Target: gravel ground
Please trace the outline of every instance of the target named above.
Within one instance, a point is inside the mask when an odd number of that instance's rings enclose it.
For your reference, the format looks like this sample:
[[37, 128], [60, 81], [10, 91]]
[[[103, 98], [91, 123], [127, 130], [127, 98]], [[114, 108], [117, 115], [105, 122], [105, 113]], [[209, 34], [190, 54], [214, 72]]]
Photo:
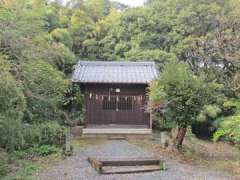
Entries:
[[87, 160], [88, 156], [100, 157], [104, 156], [105, 157], [121, 156], [128, 157], [140, 157], [149, 156], [153, 155], [153, 154], [142, 149], [125, 141], [113, 141], [107, 141], [107, 142], [97, 146], [89, 147], [85, 149], [81, 149], [72, 156], [67, 158], [56, 166], [52, 168], [47, 171], [41, 172], [36, 179], [43, 180], [235, 180], [239, 179], [223, 172], [213, 171], [197, 167], [179, 163], [168, 159], [163, 157], [166, 161], [167, 171], [161, 171], [151, 172], [145, 173], [131, 174], [99, 175], [90, 165]]

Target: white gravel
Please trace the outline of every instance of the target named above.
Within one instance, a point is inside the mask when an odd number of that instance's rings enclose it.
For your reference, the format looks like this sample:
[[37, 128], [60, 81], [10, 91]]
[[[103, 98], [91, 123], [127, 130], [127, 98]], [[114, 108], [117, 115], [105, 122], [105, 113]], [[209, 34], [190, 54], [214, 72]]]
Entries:
[[167, 170], [165, 171], [158, 171], [145, 173], [131, 174], [125, 174], [103, 175], [98, 174], [90, 165], [87, 160], [87, 156], [102, 157], [106, 157], [121, 156], [134, 158], [148, 156], [154, 155], [153, 154], [142, 149], [125, 141], [114, 141], [108, 141], [98, 146], [90, 147], [86, 149], [82, 149], [77, 152], [75, 152], [73, 156], [69, 157], [60, 163], [56, 166], [52, 168], [47, 171], [42, 172], [38, 175], [37, 179], [42, 180], [237, 180], [238, 178], [232, 176], [221, 172], [213, 171], [197, 167], [179, 163], [165, 158], [166, 162]]

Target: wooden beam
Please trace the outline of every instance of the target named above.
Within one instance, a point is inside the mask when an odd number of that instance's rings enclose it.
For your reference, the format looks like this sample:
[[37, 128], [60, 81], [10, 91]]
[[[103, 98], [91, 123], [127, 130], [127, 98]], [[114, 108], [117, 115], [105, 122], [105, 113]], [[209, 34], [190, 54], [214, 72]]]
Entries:
[[102, 173], [102, 163], [95, 158], [89, 157], [88, 156], [88, 160], [91, 165], [97, 172]]
[[157, 158], [153, 157], [145, 158], [124, 158], [118, 157], [120, 158], [103, 159], [99, 159], [99, 160], [102, 164], [104, 166], [135, 166], [152, 165], [157, 165], [161, 164], [161, 160]]
[[113, 167], [103, 167], [102, 174], [121, 174], [134, 173], [138, 173], [149, 172], [162, 170], [160, 166], [156, 165], [152, 165], [150, 166], [126, 166], [116, 167], [116, 166], [112, 168]]
[[147, 172], [161, 170], [165, 170], [165, 162], [156, 157], [135, 158], [128, 158], [118, 157], [107, 159], [102, 159], [104, 158], [97, 159], [92, 157], [88, 157], [88, 160], [93, 168], [98, 172], [102, 174], [117, 174], [132, 173]]

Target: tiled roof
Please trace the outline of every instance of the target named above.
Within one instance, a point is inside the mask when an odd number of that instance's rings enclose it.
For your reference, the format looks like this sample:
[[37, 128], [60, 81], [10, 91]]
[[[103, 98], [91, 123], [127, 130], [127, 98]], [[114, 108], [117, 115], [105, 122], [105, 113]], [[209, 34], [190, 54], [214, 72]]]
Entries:
[[154, 62], [136, 62], [110, 61], [79, 61], [78, 65], [75, 68], [72, 78], [72, 82], [91, 83], [127, 83], [146, 84], [150, 83], [153, 79], [157, 77], [158, 73], [158, 71]]

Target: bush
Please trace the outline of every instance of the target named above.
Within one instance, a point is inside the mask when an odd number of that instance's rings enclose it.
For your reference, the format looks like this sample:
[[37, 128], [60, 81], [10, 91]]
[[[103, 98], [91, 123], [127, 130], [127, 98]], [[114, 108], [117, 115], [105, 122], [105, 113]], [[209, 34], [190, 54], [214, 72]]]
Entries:
[[57, 123], [44, 123], [46, 124], [41, 124], [40, 129], [41, 127], [41, 133], [42, 135], [41, 139], [41, 143], [39, 144], [47, 144], [51, 145], [52, 144], [59, 145], [63, 144], [65, 137], [66, 132], [66, 128], [65, 127], [60, 125]]
[[229, 101], [224, 102], [223, 106], [222, 110], [223, 108], [223, 115], [227, 116], [230, 115], [234, 115], [232, 114], [236, 113], [237, 109], [237, 103], [236, 103], [233, 101], [229, 100]]
[[0, 55], [0, 111], [0, 147], [2, 147], [9, 151], [11, 151], [18, 147], [22, 144], [21, 127], [21, 123], [24, 111], [25, 111], [26, 105], [25, 99], [24, 95], [22, 91], [22, 87], [17, 82], [13, 76], [10, 72], [10, 65], [6, 59], [6, 58]]
[[[231, 107], [231, 109], [234, 109], [235, 114], [231, 116], [226, 117], [222, 117], [216, 120], [215, 125], [217, 127], [218, 127], [217, 131], [214, 133], [213, 138], [214, 141], [219, 141], [217, 140], [223, 139], [226, 141], [227, 141], [231, 142], [235, 144], [240, 144], [240, 101], [231, 101], [233, 102], [229, 102], [224, 106], [229, 110], [230, 108], [228, 107]], [[232, 110], [231, 110], [229, 111], [234, 111]]]
[[168, 131], [175, 127], [177, 125], [173, 122], [175, 121], [170, 121], [166, 119], [161, 115], [159, 115], [161, 114], [157, 112], [153, 112], [153, 120], [152, 118], [153, 122], [153, 129], [156, 129], [162, 131]]
[[48, 60], [51, 65], [52, 65], [62, 72], [63, 72], [66, 74], [71, 74], [73, 69], [73, 65], [76, 64], [76, 60], [75, 56], [71, 51], [71, 50], [67, 48], [64, 44], [60, 43], [53, 43], [51, 48], [51, 52], [49, 52]]
[[76, 84], [72, 84], [67, 90], [65, 93], [65, 95], [63, 101], [63, 108], [68, 114], [69, 120], [64, 122], [68, 125], [71, 126], [81, 125], [83, 124], [84, 116], [84, 112], [83, 108], [84, 98], [83, 94], [81, 92], [80, 87]]
[[222, 112], [222, 109], [218, 107], [215, 103], [214, 105], [208, 105], [204, 106], [202, 111], [200, 113], [197, 118], [197, 121], [192, 124], [192, 129], [194, 134], [199, 138], [211, 138], [213, 134], [216, 129], [217, 128], [213, 125], [216, 119], [221, 116]]
[[220, 126], [214, 134], [213, 139], [215, 141], [217, 141], [221, 139], [222, 138], [226, 141], [232, 142], [232, 143], [236, 144], [240, 144], [240, 115], [235, 115], [237, 116], [232, 116], [224, 118], [222, 120], [219, 125]]
[[49, 122], [47, 123], [31, 125], [25, 125], [24, 132], [24, 137], [25, 141], [23, 149], [26, 149], [35, 145], [51, 145], [53, 144], [58, 146], [63, 144], [65, 139], [66, 128], [65, 127], [60, 125], [56, 122]]
[[42, 146], [38, 146], [31, 148], [28, 150], [29, 154], [32, 154], [36, 156], [45, 156], [59, 152], [59, 150], [56, 146], [48, 145], [40, 145]]
[[27, 110], [25, 114], [24, 120], [29, 123], [37, 123], [40, 119], [41, 122], [50, 120], [61, 120], [60, 115], [61, 117], [61, 106], [64, 94], [68, 86], [68, 82], [64, 79], [64, 75], [60, 72], [55, 69], [49, 64], [43, 61], [39, 60], [39, 61], [30, 62], [23, 65], [24, 87], [27, 103]]
[[1, 178], [1, 177], [5, 176], [10, 170], [8, 159], [8, 154], [1, 149], [0, 150], [0, 180]]
[[73, 42], [72, 38], [70, 34], [67, 30], [68, 29], [59, 28], [55, 28], [57, 29], [54, 29], [51, 33], [52, 36], [55, 41], [58, 42], [62, 43], [67, 47], [70, 49], [72, 48]]

